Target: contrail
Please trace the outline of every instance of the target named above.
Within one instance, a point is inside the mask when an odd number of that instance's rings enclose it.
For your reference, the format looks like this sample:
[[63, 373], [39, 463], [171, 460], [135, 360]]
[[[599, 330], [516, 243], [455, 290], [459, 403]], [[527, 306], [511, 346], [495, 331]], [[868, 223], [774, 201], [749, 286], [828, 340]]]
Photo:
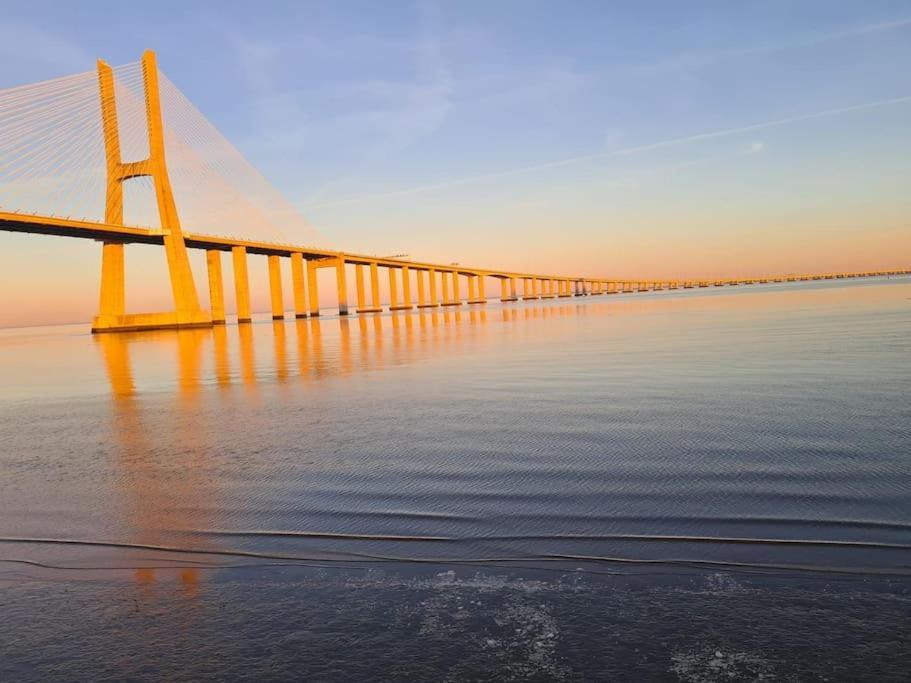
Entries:
[[484, 174], [460, 178], [382, 193], [376, 193], [340, 199], [313, 205], [309, 208], [321, 208], [413, 194], [531, 172], [556, 168], [593, 160], [629, 155], [711, 139], [724, 137], [837, 115], [911, 102], [911, 95], [831, 109], [731, 128], [697, 134], [603, 152], [577, 156]]

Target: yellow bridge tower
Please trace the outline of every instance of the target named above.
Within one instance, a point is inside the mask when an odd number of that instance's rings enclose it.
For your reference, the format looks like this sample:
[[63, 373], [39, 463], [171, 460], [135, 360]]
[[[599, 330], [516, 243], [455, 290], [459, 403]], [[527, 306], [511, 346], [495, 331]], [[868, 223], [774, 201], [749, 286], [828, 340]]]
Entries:
[[103, 242], [100, 302], [100, 309], [92, 324], [92, 332], [117, 331], [174, 327], [203, 327], [212, 325], [211, 316], [200, 306], [165, 161], [165, 150], [156, 58], [154, 52], [146, 51], [141, 60], [144, 85], [149, 154], [146, 160], [123, 162], [121, 156], [113, 69], [101, 59], [97, 63], [103, 131], [107, 166], [107, 188], [105, 206], [105, 223], [123, 226], [123, 181], [148, 175], [153, 180], [175, 308], [174, 312], [129, 314], [125, 310], [124, 242], [109, 240]]

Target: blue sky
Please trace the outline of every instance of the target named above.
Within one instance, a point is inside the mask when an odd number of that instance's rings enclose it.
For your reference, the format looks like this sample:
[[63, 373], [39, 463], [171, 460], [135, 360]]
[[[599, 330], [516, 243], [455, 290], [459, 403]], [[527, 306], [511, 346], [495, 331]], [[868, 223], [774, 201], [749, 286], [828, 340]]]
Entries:
[[328, 242], [353, 251], [408, 252], [417, 258], [493, 262], [516, 268], [581, 263], [584, 271], [709, 276], [748, 266], [764, 270], [871, 265], [908, 249], [911, 88], [911, 5], [907, 2], [582, 2], [70, 3], [4, 3], [0, 39], [0, 88], [91, 69], [99, 55], [115, 65], [136, 60], [145, 47], [157, 50], [160, 67], [216, 126], [308, 217]]

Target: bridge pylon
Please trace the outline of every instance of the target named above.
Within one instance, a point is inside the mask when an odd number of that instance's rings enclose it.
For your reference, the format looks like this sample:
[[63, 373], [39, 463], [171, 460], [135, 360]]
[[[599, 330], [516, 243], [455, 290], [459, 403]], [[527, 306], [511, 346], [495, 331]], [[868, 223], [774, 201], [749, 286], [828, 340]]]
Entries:
[[143, 75], [149, 155], [145, 160], [123, 162], [121, 154], [113, 69], [101, 59], [97, 63], [101, 111], [107, 170], [107, 182], [105, 206], [105, 223], [113, 225], [123, 225], [123, 182], [133, 178], [147, 176], [152, 178], [155, 191], [175, 310], [169, 312], [128, 314], [125, 310], [125, 285], [124, 242], [103, 241], [99, 314], [93, 320], [92, 333], [185, 327], [206, 327], [212, 325], [211, 315], [200, 307], [166, 164], [156, 57], [152, 51], [145, 51], [141, 61]]

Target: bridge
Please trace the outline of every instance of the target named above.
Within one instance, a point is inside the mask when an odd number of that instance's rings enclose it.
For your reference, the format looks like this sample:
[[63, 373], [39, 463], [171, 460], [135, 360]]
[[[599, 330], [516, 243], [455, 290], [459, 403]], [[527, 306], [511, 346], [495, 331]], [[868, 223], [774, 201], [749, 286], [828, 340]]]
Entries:
[[[499, 284], [501, 302], [683, 289], [910, 274], [911, 270], [887, 270], [868, 272], [772, 275], [759, 278], [699, 280], [659, 279], [620, 279], [567, 274], [521, 272], [388, 258], [269, 241], [211, 235], [208, 230], [183, 230], [166, 159], [168, 131], [162, 116], [160, 76], [154, 52], [146, 51], [139, 64], [144, 114], [144, 159], [123, 161], [122, 142], [136, 148], [135, 139], [125, 139], [119, 115], [132, 90], [119, 83], [116, 70], [99, 59], [95, 76], [95, 106], [85, 100], [85, 79], [50, 82], [27, 89], [10, 89], [0, 100], [0, 169], [16, 169], [8, 175], [17, 183], [0, 181], [0, 230], [94, 240], [101, 243], [100, 304], [92, 325], [92, 332], [211, 326], [226, 323], [222, 254], [230, 252], [238, 324], [251, 321], [248, 255], [267, 256], [272, 318], [280, 321], [286, 314], [282, 272], [284, 262], [290, 264], [294, 317], [301, 318], [320, 316], [318, 270], [334, 269], [338, 313], [349, 315], [348, 276], [353, 266], [357, 313], [381, 312], [380, 268], [388, 278], [389, 310], [486, 304], [488, 283]], [[66, 105], [73, 92], [81, 93], [78, 107], [86, 118], [97, 112], [100, 132], [98, 146], [103, 149], [103, 219], [95, 220], [35, 212], [8, 203], [4, 187], [23, 187], [23, 181], [35, 176], [30, 167], [42, 160], [46, 168], [56, 168], [62, 163], [59, 148], [61, 132], [45, 133], [41, 127], [30, 128], [29, 114], [35, 112], [58, 129], [70, 120]], [[164, 247], [174, 308], [167, 312], [129, 313], [125, 310], [125, 248], [126, 244], [149, 244]], [[129, 226], [124, 219], [126, 181], [151, 180], [160, 227]], [[205, 250], [210, 308], [201, 307], [187, 250]], [[83, 147], [92, 140], [79, 140]]]

